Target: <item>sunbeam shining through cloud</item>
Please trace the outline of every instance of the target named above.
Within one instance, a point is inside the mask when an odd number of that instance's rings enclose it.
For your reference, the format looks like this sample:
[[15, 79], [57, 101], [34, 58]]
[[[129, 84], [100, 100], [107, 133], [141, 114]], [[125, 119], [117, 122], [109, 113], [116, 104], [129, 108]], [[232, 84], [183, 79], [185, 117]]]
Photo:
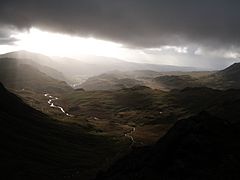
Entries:
[[34, 52], [41, 53], [52, 56], [59, 56], [76, 57], [79, 55], [91, 55], [111, 57], [123, 57], [128, 52], [123, 48], [121, 44], [116, 43], [108, 41], [100, 40], [90, 37], [86, 38], [61, 34], [57, 33], [53, 33], [45, 31], [36, 28], [32, 28], [28, 31], [19, 33], [11, 36], [19, 40], [15, 43], [18, 48]]
[[93, 36], [81, 36], [70, 34], [44, 30], [36, 27], [33, 27], [27, 30], [10, 30], [7, 28], [1, 33], [8, 32], [8, 37], [3, 39], [10, 42], [0, 44], [0, 54], [1, 54], [13, 51], [23, 50], [43, 54], [48, 56], [69, 57], [69, 58], [82, 59], [87, 56], [95, 56], [108, 57], [128, 61], [142, 63], [148, 63], [182, 66], [187, 66], [218, 69], [225, 67], [236, 61], [239, 55], [238, 51], [239, 49], [234, 47], [229, 49], [209, 49], [206, 47], [196, 44], [172, 45], [165, 45], [154, 47], [134, 47], [108, 40], [100, 39]]

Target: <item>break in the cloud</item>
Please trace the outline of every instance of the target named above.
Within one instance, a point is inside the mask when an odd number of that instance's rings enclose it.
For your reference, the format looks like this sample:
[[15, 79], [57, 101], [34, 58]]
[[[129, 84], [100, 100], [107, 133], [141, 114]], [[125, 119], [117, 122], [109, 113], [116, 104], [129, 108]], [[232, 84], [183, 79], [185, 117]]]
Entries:
[[[78, 35], [84, 37], [94, 37], [100, 39], [108, 40], [122, 44], [126, 47], [134, 49], [142, 49], [143, 53], [153, 53], [157, 49], [163, 51], [159, 54], [166, 52], [173, 51], [179, 54], [187, 54], [196, 57], [203, 56], [203, 52], [207, 53], [213, 51], [220, 53], [225, 50], [225, 55], [220, 58], [231, 59], [236, 58], [239, 51], [240, 41], [240, 12], [239, 10], [240, 4], [239, 0], [162, 0], [65, 0], [2, 0], [0, 6], [0, 24], [6, 25], [22, 29], [27, 29], [33, 27], [37, 27], [49, 31]], [[1, 42], [6, 43], [11, 43], [13, 39], [9, 38], [3, 34], [0, 33]], [[195, 49], [193, 55], [188, 49]]]

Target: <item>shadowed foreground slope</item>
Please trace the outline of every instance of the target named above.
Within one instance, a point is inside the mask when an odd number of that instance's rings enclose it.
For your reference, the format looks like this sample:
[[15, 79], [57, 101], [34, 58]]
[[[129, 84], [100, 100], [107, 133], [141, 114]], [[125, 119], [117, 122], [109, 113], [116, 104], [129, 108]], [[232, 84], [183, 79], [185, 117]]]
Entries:
[[233, 124], [228, 121], [212, 116], [205, 112], [204, 112], [194, 117], [177, 122], [170, 130], [155, 146], [137, 149], [114, 165], [108, 172], [99, 174], [98, 179], [111, 180], [123, 180], [127, 179], [146, 180], [160, 179], [165, 180], [189, 180], [196, 179], [200, 180], [213, 179], [240, 179], [240, 145], [239, 141], [240, 137], [240, 126], [239, 121]]
[[63, 124], [51, 119], [40, 112], [28, 106], [19, 98], [5, 89], [0, 82], [0, 141], [1, 145], [0, 152], [0, 179], [80, 179], [88, 179], [93, 178], [96, 173], [105, 161], [106, 158], [114, 155], [117, 151], [117, 146], [114, 145], [114, 141], [109, 138], [105, 137], [96, 136], [84, 133], [84, 129], [70, 124]]

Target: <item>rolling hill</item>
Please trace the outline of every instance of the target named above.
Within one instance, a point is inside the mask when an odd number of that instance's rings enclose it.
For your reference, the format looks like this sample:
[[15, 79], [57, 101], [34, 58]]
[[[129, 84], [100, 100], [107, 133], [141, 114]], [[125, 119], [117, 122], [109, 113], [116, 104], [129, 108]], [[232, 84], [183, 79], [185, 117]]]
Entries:
[[114, 71], [98, 75], [98, 76], [91, 77], [86, 80], [82, 83], [74, 87], [75, 89], [82, 88], [86, 90], [117, 90], [125, 88], [130, 88], [139, 85], [145, 86], [154, 89], [168, 90], [175, 89], [182, 89], [186, 87], [196, 87], [205, 86], [198, 80], [201, 78], [209, 75], [215, 72], [198, 71], [184, 72], [175, 71], [167, 72], [160, 72], [148, 70], [137, 70], [135, 71]]
[[76, 89], [83, 88], [83, 89], [88, 91], [91, 90], [117, 90], [126, 88], [130, 88], [139, 85], [144, 85], [143, 82], [126, 74], [119, 72], [111, 72], [113, 73], [109, 73], [101, 74], [101, 75], [88, 78], [86, 81], [79, 85], [75, 87]]
[[203, 74], [203, 76], [197, 77], [190, 74], [186, 75], [162, 75], [153, 79], [154, 82], [158, 84], [162, 87], [168, 89], [183, 89], [187, 87], [207, 87], [215, 89], [220, 89], [222, 90], [234, 88], [232, 89], [239, 89], [240, 87], [240, 63], [234, 63], [234, 64], [222, 70], [215, 72], [209, 72], [209, 74]]
[[165, 76], [160, 76], [154, 79], [153, 81], [159, 84], [160, 86], [165, 88], [166, 89], [182, 89], [188, 87], [196, 87], [201, 86], [201, 83], [199, 83], [197, 78], [192, 77], [189, 75], [182, 75], [178, 76], [174, 75], [163, 75]]

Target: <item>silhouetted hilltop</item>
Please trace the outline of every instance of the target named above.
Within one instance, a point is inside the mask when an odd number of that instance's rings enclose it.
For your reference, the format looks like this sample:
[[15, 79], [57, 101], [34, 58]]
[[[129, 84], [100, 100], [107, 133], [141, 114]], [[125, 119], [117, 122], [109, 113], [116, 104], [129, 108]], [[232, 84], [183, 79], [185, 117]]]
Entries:
[[240, 82], [240, 63], [234, 63], [234, 64], [223, 70], [216, 73], [217, 76], [221, 76], [225, 79], [229, 81], [234, 81], [236, 83]]

